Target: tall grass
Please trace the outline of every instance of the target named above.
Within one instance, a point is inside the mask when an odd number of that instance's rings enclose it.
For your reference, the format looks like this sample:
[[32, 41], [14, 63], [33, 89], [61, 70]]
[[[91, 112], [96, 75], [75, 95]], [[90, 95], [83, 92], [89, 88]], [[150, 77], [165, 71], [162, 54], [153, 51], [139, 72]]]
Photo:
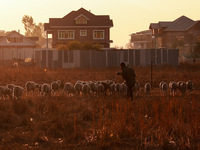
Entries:
[[[41, 149], [198, 149], [200, 146], [200, 112], [199, 89], [200, 81], [199, 76], [200, 67], [195, 65], [181, 64], [181, 68], [174, 68], [167, 66], [154, 66], [154, 74], [153, 83], [154, 87], [151, 96], [145, 96], [142, 89], [139, 93], [139, 96], [135, 96], [133, 102], [119, 96], [101, 96], [97, 98], [91, 96], [84, 99], [76, 97], [67, 97], [63, 95], [46, 98], [37, 96], [31, 96], [18, 100], [0, 100], [0, 149], [26, 149], [30, 148]], [[26, 81], [31, 80], [39, 83], [50, 82], [59, 79], [64, 82], [70, 82], [74, 83], [78, 80], [100, 80], [111, 79], [117, 82], [123, 82], [122, 77], [115, 75], [119, 68], [101, 69], [66, 69], [50, 70], [44, 71], [43, 69], [35, 67], [31, 68], [26, 67], [10, 68], [0, 67], [0, 71], [3, 72], [0, 76], [0, 81], [1, 85], [12, 83], [19, 85], [24, 86]], [[183, 97], [179, 95], [174, 97], [166, 96], [160, 96], [158, 88], [159, 81], [164, 81], [168, 82], [172, 80], [176, 81], [181, 80], [185, 81], [192, 80], [195, 86], [195, 90]], [[135, 71], [141, 86], [150, 81], [150, 67], [135, 67]]]

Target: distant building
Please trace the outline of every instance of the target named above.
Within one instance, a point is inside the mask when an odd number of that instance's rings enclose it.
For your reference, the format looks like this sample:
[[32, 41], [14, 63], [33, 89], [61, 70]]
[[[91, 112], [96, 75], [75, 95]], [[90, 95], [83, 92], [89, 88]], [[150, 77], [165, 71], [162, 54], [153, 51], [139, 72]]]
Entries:
[[52, 34], [52, 47], [54, 48], [58, 46], [60, 44], [64, 44], [70, 41], [72, 41], [76, 40], [82, 42], [91, 41], [89, 42], [97, 43], [101, 45], [105, 48], [109, 48], [112, 41], [110, 39], [110, 28], [113, 27], [113, 23], [109, 16], [107, 15], [95, 15], [88, 11], [83, 8], [80, 8], [79, 10], [71, 12], [62, 18], [49, 18], [49, 23], [44, 23], [44, 28], [48, 37], [48, 34]]
[[133, 47], [133, 49], [148, 49], [152, 48], [152, 34], [151, 30], [144, 30], [146, 31], [136, 32], [138, 33], [133, 33], [129, 36], [131, 36], [131, 43]]
[[195, 21], [185, 16], [182, 16], [177, 19], [173, 21], [161, 21], [157, 23], [151, 23], [149, 27], [150, 30], [151, 28], [152, 34], [152, 42], [153, 48], [179, 48], [180, 50], [180, 54], [187, 55], [191, 55], [197, 42], [200, 42], [200, 21]]
[[30, 57], [30, 58], [34, 58], [34, 52], [37, 47], [39, 47], [39, 45], [35, 42], [38, 41], [38, 37], [26, 37], [21, 34], [20, 33], [15, 31], [12, 31], [10, 32], [4, 36], [1, 36], [0, 39], [0, 60], [20, 59], [24, 59]]

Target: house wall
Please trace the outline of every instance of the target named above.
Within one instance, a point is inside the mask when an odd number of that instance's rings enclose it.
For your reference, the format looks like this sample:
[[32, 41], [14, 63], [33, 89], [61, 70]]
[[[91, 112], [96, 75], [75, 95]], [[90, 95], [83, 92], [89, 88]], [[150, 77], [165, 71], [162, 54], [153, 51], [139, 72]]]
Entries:
[[[60, 29], [56, 28], [58, 29], [53, 29], [53, 36], [52, 34], [53, 41], [53, 45], [54, 49], [57, 45], [58, 44], [67, 43], [67, 42], [76, 40], [82, 42], [91, 41], [89, 42], [97, 43], [102, 45], [106, 48], [108, 48], [110, 46], [109, 41], [110, 35], [109, 31], [110, 32], [109, 28], [64, 28]], [[58, 39], [58, 31], [61, 30], [73, 30], [75, 32], [75, 36], [74, 39]], [[93, 31], [96, 30], [104, 30], [104, 39], [93, 39]], [[87, 30], [87, 36], [80, 36], [80, 30]]]

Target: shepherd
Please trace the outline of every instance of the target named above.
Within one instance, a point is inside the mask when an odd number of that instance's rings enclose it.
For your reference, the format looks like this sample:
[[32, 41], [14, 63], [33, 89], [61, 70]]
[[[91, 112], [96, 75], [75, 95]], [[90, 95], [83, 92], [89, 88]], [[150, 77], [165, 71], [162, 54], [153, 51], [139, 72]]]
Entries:
[[133, 99], [133, 88], [135, 84], [136, 80], [135, 82], [135, 77], [136, 77], [134, 69], [129, 67], [128, 67], [123, 61], [120, 65], [122, 72], [119, 72], [116, 74], [121, 75], [122, 75], [123, 80], [124, 79], [127, 86], [127, 97], [131, 99], [132, 101]]

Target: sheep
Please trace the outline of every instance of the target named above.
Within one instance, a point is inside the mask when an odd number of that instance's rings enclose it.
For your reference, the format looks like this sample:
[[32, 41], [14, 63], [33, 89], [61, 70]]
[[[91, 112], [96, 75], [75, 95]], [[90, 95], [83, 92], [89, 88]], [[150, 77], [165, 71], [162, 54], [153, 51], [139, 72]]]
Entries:
[[161, 89], [161, 93], [162, 97], [164, 94], [166, 97], [168, 87], [167, 82], [166, 84], [163, 80], [159, 85], [159, 86]]
[[170, 95], [175, 96], [177, 89], [177, 83], [172, 81], [169, 83]]
[[89, 82], [89, 85], [91, 89], [92, 94], [95, 96], [95, 95], [98, 96], [98, 86], [95, 82], [91, 82], [90, 84]]
[[116, 83], [115, 86], [116, 92], [120, 93], [121, 94], [123, 89], [122, 88], [121, 84], [120, 83]]
[[27, 81], [25, 85], [26, 92], [26, 96], [28, 96], [28, 93], [31, 91], [33, 91], [33, 96], [34, 94], [34, 92], [36, 88], [39, 88], [39, 84], [36, 83], [32, 81]]
[[112, 95], [116, 92], [116, 88], [115, 83], [114, 83], [110, 85], [109, 89], [110, 95]]
[[125, 83], [121, 83], [120, 85], [120, 83], [116, 83], [115, 88], [116, 88], [116, 92], [121, 96], [123, 94], [127, 92], [127, 87]]
[[16, 85], [12, 84], [7, 84], [6, 87], [12, 90], [13, 92], [13, 90]]
[[193, 89], [193, 82], [190, 80], [186, 82], [187, 91], [191, 92]]
[[101, 83], [104, 87], [104, 90], [105, 96], [108, 90], [110, 85], [109, 86], [110, 82], [109, 80], [104, 80], [106, 81], [100, 81], [100, 85]]
[[51, 84], [51, 89], [52, 95], [54, 95], [56, 94], [54, 93], [60, 89], [61, 81], [59, 80], [55, 81], [54, 80]]
[[80, 96], [80, 95], [82, 91], [83, 83], [79, 81], [77, 81], [74, 86], [74, 88], [78, 96]]
[[75, 89], [73, 85], [71, 83], [67, 82], [64, 87], [64, 91], [63, 89], [64, 93], [67, 93], [68, 96], [73, 96], [73, 93], [75, 93]]
[[121, 86], [122, 92], [122, 94], [126, 94], [127, 92], [127, 86], [124, 81], [120, 86]]
[[159, 87], [162, 92], [162, 84], [166, 82], [162, 81], [159, 83]]
[[46, 83], [44, 83], [43, 85], [42, 83], [41, 90], [41, 96], [51, 96], [51, 85], [50, 85]]
[[24, 92], [24, 88], [20, 86], [15, 86], [13, 90], [13, 97], [14, 99], [18, 99], [22, 98], [23, 92]]
[[6, 101], [7, 97], [8, 96], [11, 100], [12, 98], [12, 96], [13, 90], [12, 90], [5, 86], [4, 93], [5, 94], [3, 94]]
[[136, 81], [133, 87], [133, 92], [135, 92], [136, 96], [139, 95], [140, 85], [138, 81]]
[[151, 91], [151, 87], [150, 83], [146, 83], [144, 86], [144, 92], [147, 94], [145, 95], [150, 95]]
[[182, 94], [182, 96], [184, 96], [186, 92], [187, 88], [187, 86], [185, 82], [181, 82], [179, 86], [179, 90]]
[[5, 90], [4, 86], [0, 86], [0, 98], [3, 99], [4, 94], [4, 90]]
[[103, 94], [104, 94], [105, 90], [105, 89], [104, 85], [100, 83], [99, 85], [98, 83], [98, 95]]
[[89, 85], [90, 84], [85, 84], [82, 86], [82, 90], [83, 96], [84, 98], [86, 94], [89, 95], [91, 91], [91, 89]]

